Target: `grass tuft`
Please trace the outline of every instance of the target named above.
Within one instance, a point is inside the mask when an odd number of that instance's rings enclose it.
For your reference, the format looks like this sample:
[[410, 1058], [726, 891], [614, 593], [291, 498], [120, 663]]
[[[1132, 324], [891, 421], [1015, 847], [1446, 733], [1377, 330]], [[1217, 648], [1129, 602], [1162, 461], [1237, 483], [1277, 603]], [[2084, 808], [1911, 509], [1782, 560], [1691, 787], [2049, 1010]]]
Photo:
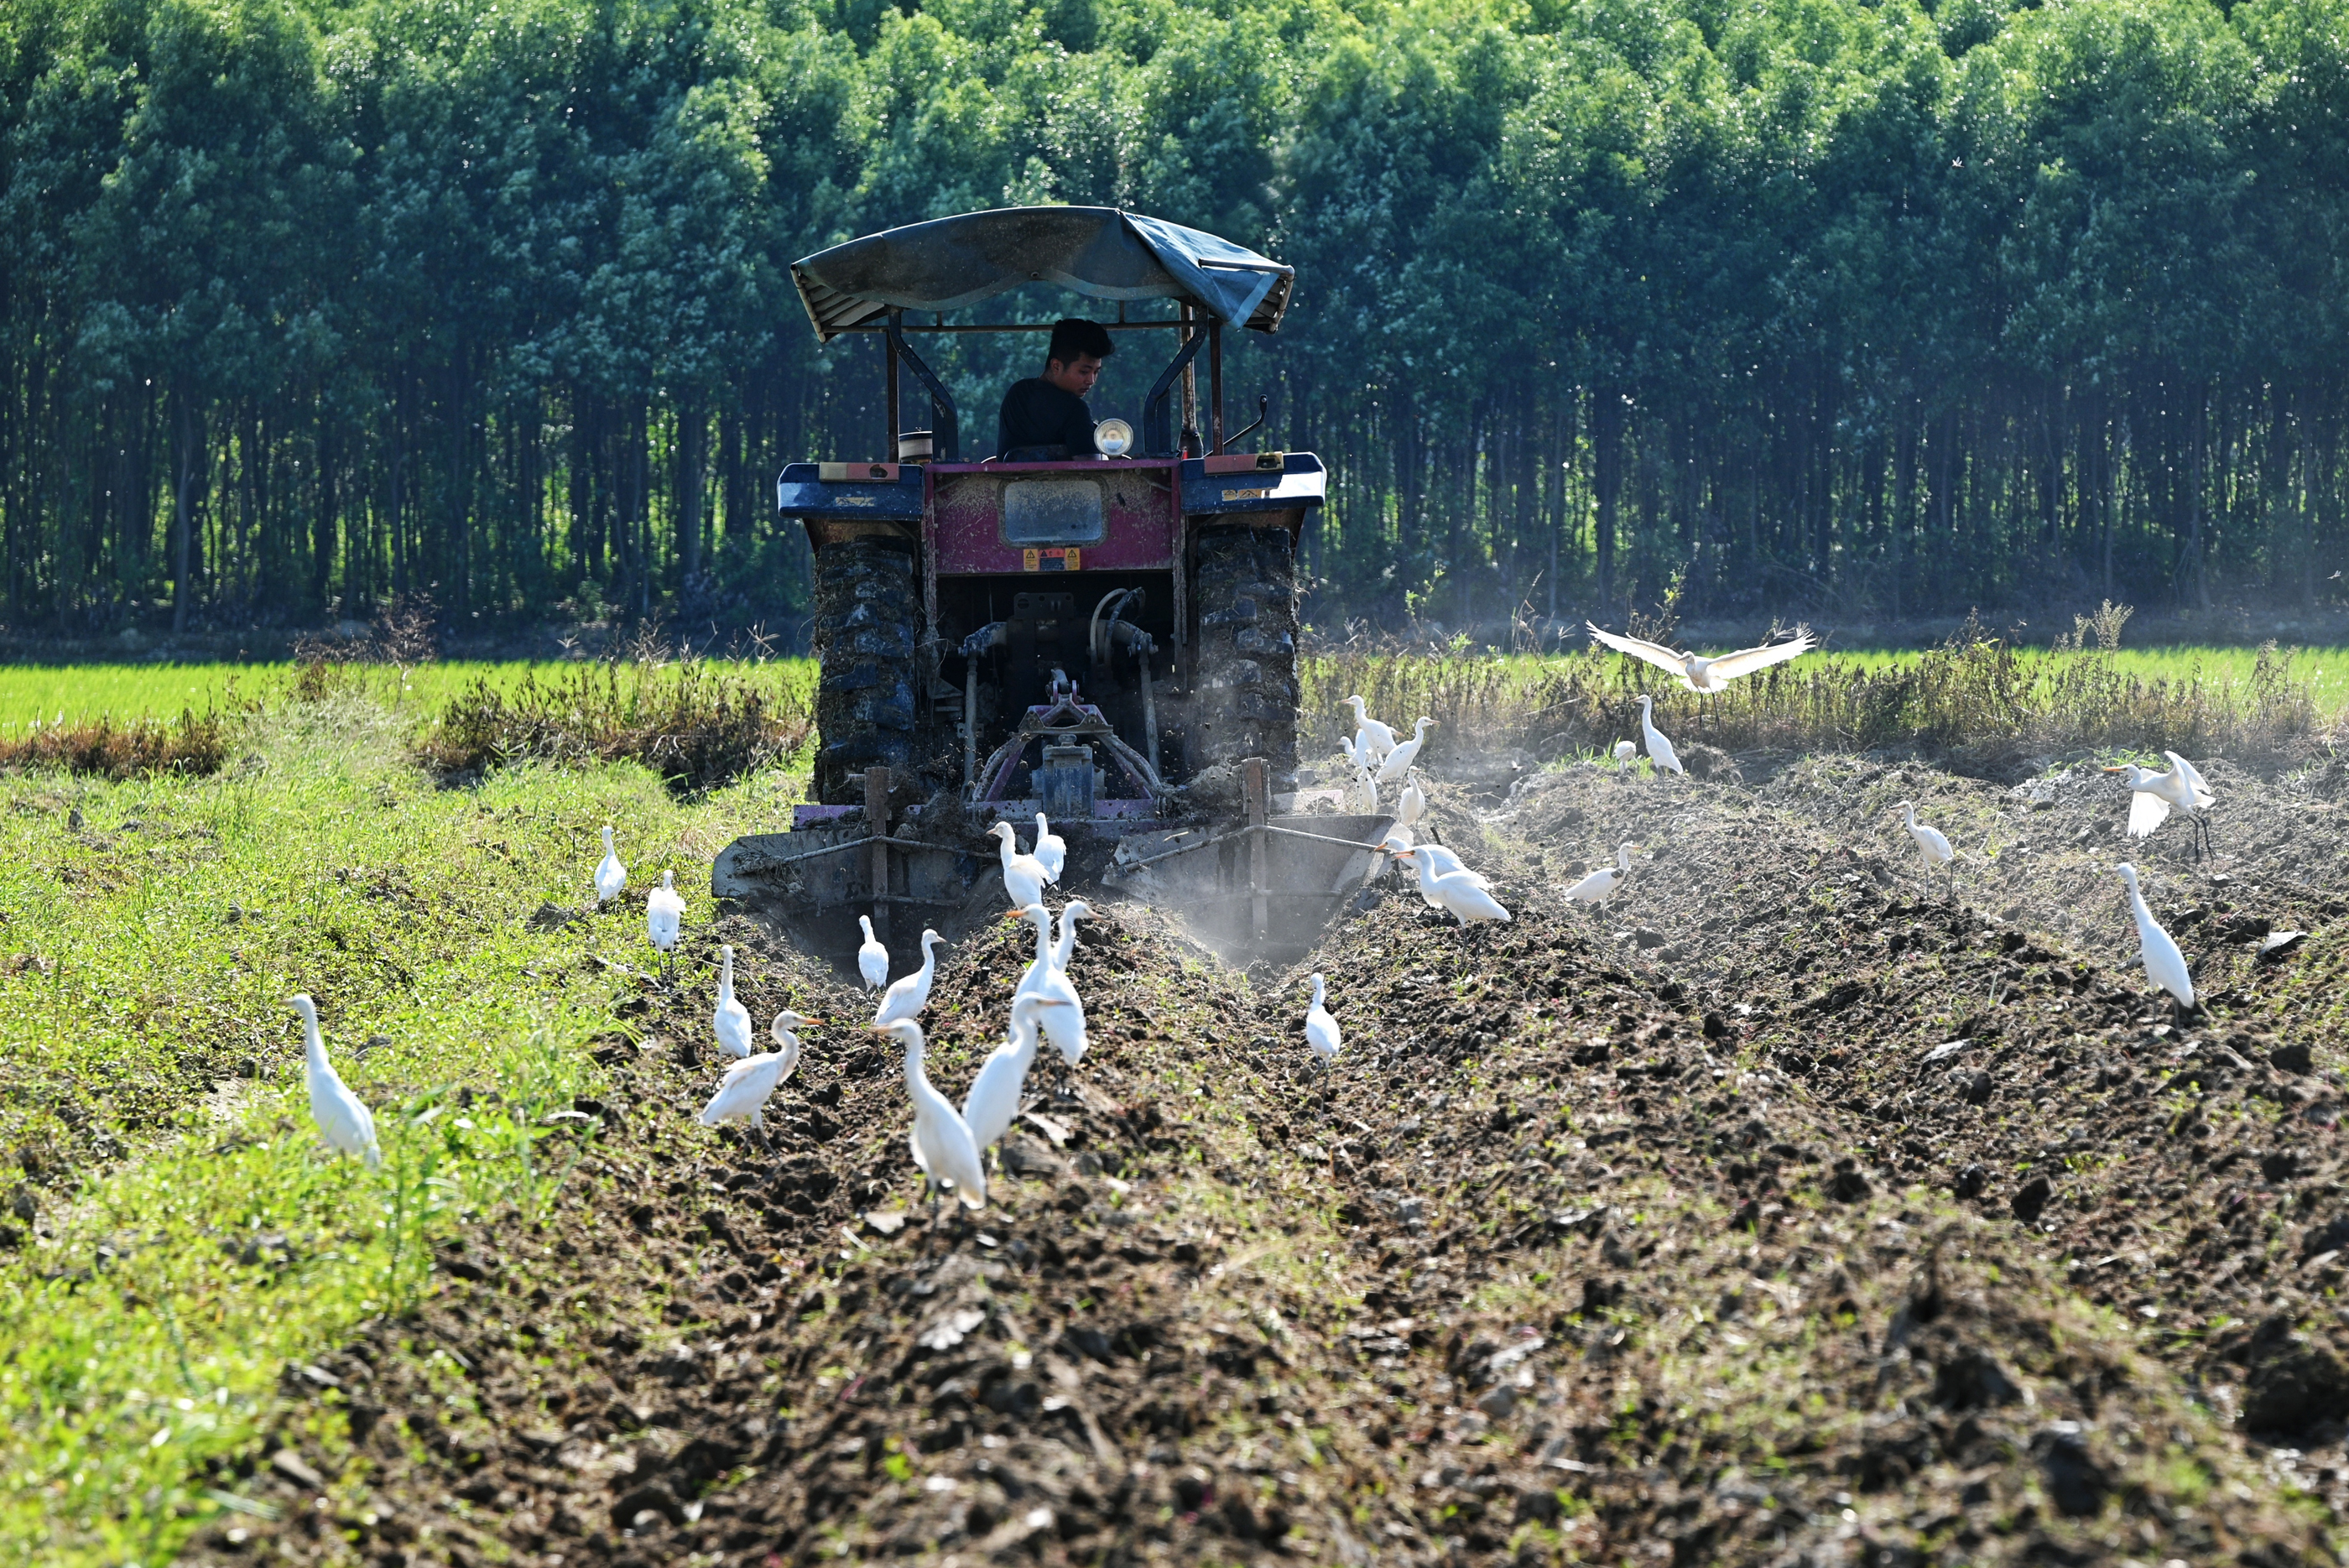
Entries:
[[677, 794], [689, 798], [729, 784], [801, 751], [813, 730], [811, 694], [792, 670], [781, 681], [761, 679], [761, 666], [730, 667], [692, 658], [674, 660], [638, 657], [578, 665], [504, 686], [484, 676], [453, 697], [418, 742], [425, 761], [444, 776], [474, 774], [524, 760], [568, 765], [635, 760], [652, 770]]
[[200, 714], [185, 709], [176, 722], [142, 717], [119, 721], [109, 715], [32, 727], [21, 735], [0, 736], [0, 767], [60, 769], [119, 781], [163, 774], [202, 778], [217, 773], [226, 762], [230, 745], [230, 722], [214, 710]]

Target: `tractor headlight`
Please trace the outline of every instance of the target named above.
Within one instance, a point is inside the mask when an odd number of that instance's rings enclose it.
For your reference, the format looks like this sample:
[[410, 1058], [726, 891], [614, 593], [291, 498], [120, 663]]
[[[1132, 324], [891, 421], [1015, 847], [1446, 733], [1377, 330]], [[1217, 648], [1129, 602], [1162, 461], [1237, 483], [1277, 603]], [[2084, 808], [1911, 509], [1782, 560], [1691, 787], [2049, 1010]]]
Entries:
[[1094, 433], [1095, 445], [1102, 453], [1112, 458], [1123, 456], [1133, 448], [1134, 438], [1132, 427], [1123, 420], [1113, 418], [1097, 422]]

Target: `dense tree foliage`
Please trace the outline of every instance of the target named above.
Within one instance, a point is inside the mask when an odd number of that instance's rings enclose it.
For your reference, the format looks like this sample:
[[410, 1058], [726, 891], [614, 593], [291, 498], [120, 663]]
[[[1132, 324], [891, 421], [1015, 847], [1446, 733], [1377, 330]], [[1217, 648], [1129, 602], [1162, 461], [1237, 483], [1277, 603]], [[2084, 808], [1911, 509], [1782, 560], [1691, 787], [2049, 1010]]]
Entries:
[[[2344, 234], [2349, 223], [2349, 0], [939, 0], [912, 10], [854, 0], [17, 0], [0, 13], [0, 607], [20, 629], [312, 623], [416, 588], [482, 625], [574, 603], [738, 622], [787, 611], [803, 591], [803, 549], [771, 516], [771, 475], [790, 457], [876, 455], [885, 437], [873, 341], [817, 348], [787, 280], [793, 256], [895, 223], [1011, 202], [1113, 202], [1230, 234], [1299, 266], [1299, 299], [1278, 339], [1233, 348], [1235, 406], [1270, 393], [1275, 441], [1323, 452], [1337, 476], [1316, 547], [1326, 608], [1470, 619], [1651, 597], [1682, 576], [1689, 607], [1890, 615], [2103, 594], [2194, 604], [2240, 590], [2311, 601], [2346, 562]], [[1034, 343], [965, 340], [942, 356], [976, 428]], [[1137, 401], [1155, 342], [1123, 356], [1111, 400]]]

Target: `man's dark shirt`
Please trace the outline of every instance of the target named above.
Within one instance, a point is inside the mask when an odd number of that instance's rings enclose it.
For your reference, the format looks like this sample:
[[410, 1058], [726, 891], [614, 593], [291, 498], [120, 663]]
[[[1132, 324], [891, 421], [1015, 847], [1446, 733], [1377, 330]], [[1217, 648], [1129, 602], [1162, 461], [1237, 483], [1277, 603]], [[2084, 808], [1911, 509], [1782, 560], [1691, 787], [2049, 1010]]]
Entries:
[[1008, 391], [999, 410], [999, 455], [1008, 459], [1020, 449], [1060, 448], [1058, 452], [1030, 457], [1030, 461], [1093, 456], [1093, 420], [1086, 400], [1038, 377], [1017, 381]]

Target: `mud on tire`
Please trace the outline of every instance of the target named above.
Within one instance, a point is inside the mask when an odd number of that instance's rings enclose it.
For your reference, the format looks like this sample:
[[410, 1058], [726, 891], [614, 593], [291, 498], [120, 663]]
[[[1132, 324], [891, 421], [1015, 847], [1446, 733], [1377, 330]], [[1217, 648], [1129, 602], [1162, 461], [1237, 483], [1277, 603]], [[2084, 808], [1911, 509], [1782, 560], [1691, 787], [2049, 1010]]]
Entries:
[[918, 607], [912, 555], [902, 546], [874, 538], [855, 538], [821, 545], [815, 552], [812, 644], [821, 668], [816, 710], [821, 745], [812, 774], [816, 799], [829, 805], [861, 805], [864, 792], [846, 776], [876, 763], [899, 771], [912, 765], [916, 753]]
[[1274, 775], [1287, 786], [1296, 772], [1298, 691], [1295, 670], [1296, 604], [1293, 537], [1288, 530], [1224, 527], [1202, 531], [1195, 538], [1195, 600], [1198, 615], [1196, 680], [1189, 760], [1194, 771], [1254, 755], [1268, 758]]

